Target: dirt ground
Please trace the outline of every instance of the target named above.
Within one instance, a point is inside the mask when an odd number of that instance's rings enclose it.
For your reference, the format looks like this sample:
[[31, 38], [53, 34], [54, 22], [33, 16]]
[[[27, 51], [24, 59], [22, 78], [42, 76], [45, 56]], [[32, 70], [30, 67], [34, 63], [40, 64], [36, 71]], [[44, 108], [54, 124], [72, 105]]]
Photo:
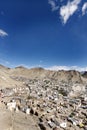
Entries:
[[11, 112], [4, 107], [5, 106], [0, 103], [0, 130], [40, 130], [38, 126], [35, 122], [33, 117], [29, 115], [25, 115], [27, 114], [21, 112], [15, 113], [16, 112]]

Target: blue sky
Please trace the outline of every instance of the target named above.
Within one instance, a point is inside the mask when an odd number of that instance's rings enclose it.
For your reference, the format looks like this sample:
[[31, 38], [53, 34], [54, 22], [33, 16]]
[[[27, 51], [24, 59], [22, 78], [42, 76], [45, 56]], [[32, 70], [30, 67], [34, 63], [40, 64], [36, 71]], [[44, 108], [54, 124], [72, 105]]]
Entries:
[[72, 1], [64, 0], [0, 0], [0, 63], [10, 67], [20, 65], [22, 64], [30, 67], [37, 66], [49, 67], [58, 66], [73, 66], [86, 67], [87, 65], [87, 13], [86, 15], [87, 8], [87, 4], [86, 0], [70, 0]]

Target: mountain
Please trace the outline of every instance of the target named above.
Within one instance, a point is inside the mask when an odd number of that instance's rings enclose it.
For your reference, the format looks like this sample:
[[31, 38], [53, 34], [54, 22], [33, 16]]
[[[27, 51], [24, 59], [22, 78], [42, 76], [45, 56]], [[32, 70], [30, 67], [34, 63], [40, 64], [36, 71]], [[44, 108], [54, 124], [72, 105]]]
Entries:
[[45, 69], [40, 67], [34, 68], [29, 69], [22, 66], [20, 66], [13, 68], [8, 68], [2, 65], [0, 65], [0, 86], [11, 86], [18, 85], [16, 86], [20, 85], [19, 86], [23, 83], [21, 81], [20, 83], [17, 79], [23, 78], [21, 79], [24, 81], [23, 79], [39, 79], [43, 80], [44, 79], [48, 79], [55, 82], [55, 81], [59, 82], [74, 83], [78, 83], [83, 84], [84, 81], [86, 81], [86, 73], [87, 75], [86, 71], [83, 75], [79, 72], [75, 70], [71, 70], [67, 71], [63, 70], [56, 71], [48, 70]]
[[87, 78], [87, 71], [86, 71], [82, 73], [82, 76], [85, 78]]
[[57, 71], [46, 70], [43, 68], [35, 68], [29, 69], [25, 68], [21, 67], [23, 68], [19, 68], [11, 69], [10, 73], [11, 72], [10, 74], [14, 76], [20, 76], [32, 79], [36, 78], [41, 79], [47, 78], [60, 81], [64, 81], [69, 82], [67, 81], [78, 82], [82, 82], [82, 77], [80, 73], [80, 72], [73, 70], [67, 71], [63, 70]]

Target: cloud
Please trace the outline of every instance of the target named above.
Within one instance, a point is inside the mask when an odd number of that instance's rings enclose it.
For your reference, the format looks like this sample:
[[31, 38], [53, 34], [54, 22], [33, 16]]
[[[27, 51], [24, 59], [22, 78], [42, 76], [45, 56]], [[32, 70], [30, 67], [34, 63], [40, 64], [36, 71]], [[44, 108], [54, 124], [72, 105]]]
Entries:
[[87, 6], [87, 2], [85, 2], [82, 7], [82, 15], [85, 15], [86, 13]]
[[61, 6], [60, 11], [60, 15], [62, 20], [65, 25], [67, 21], [70, 17], [71, 16], [78, 10], [80, 2], [82, 1], [80, 0], [73, 0], [72, 2], [68, 1], [67, 5], [65, 5]]
[[83, 17], [87, 12], [87, 2], [83, 2], [82, 4], [82, 0], [67, 0], [67, 2], [65, 5], [63, 1], [65, 0], [48, 0], [49, 5], [50, 4], [52, 11], [57, 11], [60, 16], [60, 20], [61, 19], [63, 24], [66, 24], [70, 17], [74, 15], [72, 14], [75, 14], [77, 11], [82, 14]]
[[59, 6], [57, 6], [55, 1], [53, 0], [48, 0], [48, 2], [51, 6], [52, 11], [54, 11], [58, 10]]
[[56, 70], [54, 71], [63, 70], [76, 70], [82, 72], [83, 71], [87, 71], [87, 67], [83, 67], [73, 66], [53, 66], [45, 69], [50, 70]]
[[4, 31], [5, 30], [0, 29], [0, 37], [4, 37], [9, 35]]

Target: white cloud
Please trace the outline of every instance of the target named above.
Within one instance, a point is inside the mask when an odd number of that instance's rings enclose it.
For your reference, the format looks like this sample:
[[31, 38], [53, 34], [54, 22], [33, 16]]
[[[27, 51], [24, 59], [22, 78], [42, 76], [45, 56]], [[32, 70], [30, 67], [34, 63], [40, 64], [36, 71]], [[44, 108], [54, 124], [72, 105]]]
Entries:
[[5, 30], [0, 29], [0, 37], [4, 37], [9, 35], [4, 31]]
[[87, 2], [85, 2], [82, 7], [82, 15], [85, 15], [87, 8]]
[[60, 7], [56, 6], [56, 4], [54, 0], [48, 0], [48, 2], [51, 6], [52, 11], [54, 11], [58, 10], [58, 8]]
[[80, 14], [81, 12], [83, 17], [87, 12], [87, 2], [83, 2], [82, 4], [82, 0], [67, 0], [67, 3], [65, 4], [62, 2], [65, 0], [48, 0], [49, 5], [50, 4], [52, 11], [58, 11], [63, 24], [66, 24], [70, 17], [78, 11]]
[[80, 0], [73, 0], [72, 2], [68, 1], [67, 5], [63, 5], [60, 9], [60, 15], [62, 19], [64, 24], [66, 24], [67, 21], [70, 17], [71, 16], [78, 10], [80, 2], [82, 1]]
[[83, 67], [73, 66], [53, 66], [45, 69], [50, 70], [56, 70], [54, 71], [63, 70], [76, 70], [81, 72], [82, 71], [87, 71], [87, 67]]

